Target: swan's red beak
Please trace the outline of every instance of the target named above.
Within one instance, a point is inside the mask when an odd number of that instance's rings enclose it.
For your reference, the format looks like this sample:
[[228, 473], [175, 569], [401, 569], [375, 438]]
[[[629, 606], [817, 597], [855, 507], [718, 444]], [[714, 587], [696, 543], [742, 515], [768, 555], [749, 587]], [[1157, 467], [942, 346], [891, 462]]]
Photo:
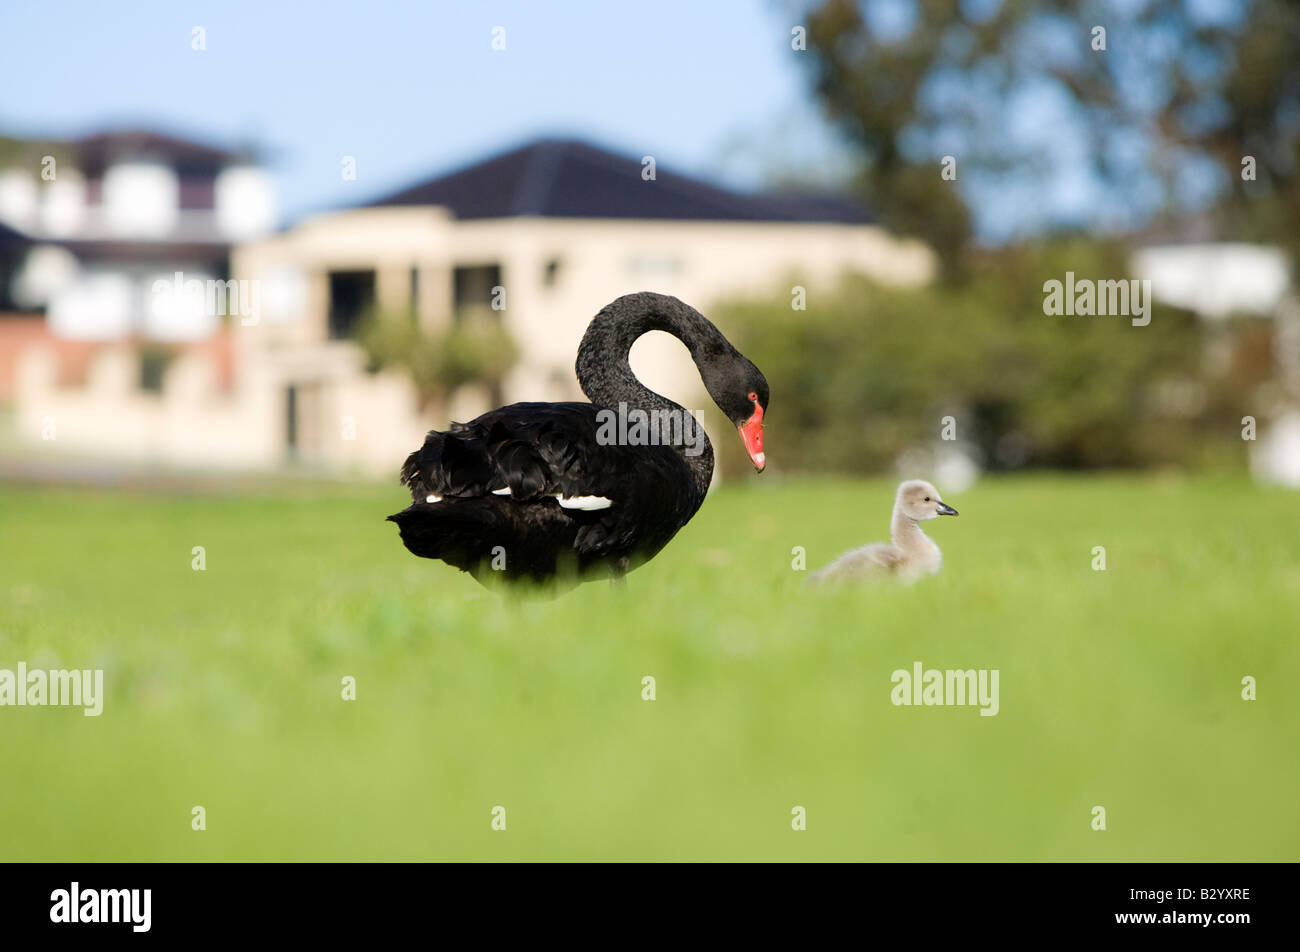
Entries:
[[756, 403], [754, 412], [751, 417], [739, 426], [738, 430], [746, 450], [757, 472], [762, 472], [765, 467], [765, 455], [763, 451], [763, 407]]

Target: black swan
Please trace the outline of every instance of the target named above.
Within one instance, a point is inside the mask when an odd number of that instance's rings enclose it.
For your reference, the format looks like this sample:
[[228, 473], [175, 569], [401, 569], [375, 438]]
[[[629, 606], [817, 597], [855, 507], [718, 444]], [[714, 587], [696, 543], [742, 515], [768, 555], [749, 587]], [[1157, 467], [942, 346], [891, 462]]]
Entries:
[[447, 432], [431, 431], [402, 467], [401, 480], [412, 492], [413, 504], [388, 519], [397, 523], [403, 543], [415, 555], [445, 561], [486, 584], [496, 580], [535, 583], [564, 579], [574, 584], [597, 577], [618, 578], [655, 555], [690, 520], [703, 502], [713, 471], [713, 450], [704, 431], [682, 407], [645, 387], [632, 372], [627, 355], [635, 340], [650, 330], [666, 331], [685, 343], [713, 400], [734, 424], [757, 471], [764, 470], [763, 420], [770, 393], [764, 376], [702, 314], [674, 297], [643, 291], [618, 298], [595, 315], [581, 341], [576, 362], [577, 381], [592, 402], [518, 403], [493, 410], [467, 423], [453, 423]]

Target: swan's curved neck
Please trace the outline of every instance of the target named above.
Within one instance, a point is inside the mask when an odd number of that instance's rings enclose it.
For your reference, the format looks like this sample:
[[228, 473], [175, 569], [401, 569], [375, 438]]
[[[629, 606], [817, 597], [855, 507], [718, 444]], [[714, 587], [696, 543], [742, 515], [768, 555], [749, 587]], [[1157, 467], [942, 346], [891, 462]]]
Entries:
[[[602, 309], [591, 322], [580, 345], [575, 369], [581, 389], [595, 405], [616, 410], [623, 404], [629, 409], [688, 413], [680, 405], [648, 388], [637, 379], [630, 366], [628, 353], [636, 340], [648, 331], [659, 330], [672, 334], [684, 343], [698, 367], [733, 349], [717, 328], [697, 311], [674, 297], [647, 292], [624, 296]], [[687, 453], [683, 445], [674, 445], [690, 465], [701, 499], [712, 476], [713, 456], [711, 445], [701, 427], [702, 452]]]

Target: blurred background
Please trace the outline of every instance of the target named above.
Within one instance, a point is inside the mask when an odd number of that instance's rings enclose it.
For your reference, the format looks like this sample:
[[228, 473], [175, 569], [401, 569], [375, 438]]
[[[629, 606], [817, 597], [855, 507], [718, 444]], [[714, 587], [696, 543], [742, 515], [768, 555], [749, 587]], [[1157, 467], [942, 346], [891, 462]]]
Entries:
[[[813, 2], [652, 3], [3, 4], [0, 22], [0, 665], [104, 670], [104, 717], [34, 706], [0, 709], [0, 859], [749, 859], [1295, 860], [1300, 659], [1300, 305], [1300, 12], [1284, 0], [828, 0]], [[572, 363], [587, 321], [616, 296], [641, 289], [676, 294], [711, 317], [770, 380], [765, 473], [756, 478], [679, 342], [654, 333], [635, 345], [632, 365], [647, 382], [703, 416], [721, 457], [721, 487], [675, 540], [620, 591], [596, 583], [546, 602], [499, 599], [449, 567], [410, 556], [383, 517], [407, 504], [396, 472], [426, 431], [507, 401], [579, 398]], [[842, 551], [884, 537], [898, 475], [930, 477], [962, 516], [931, 525], [944, 571], [921, 585], [808, 592], [802, 580]], [[891, 671], [924, 665], [1001, 670], [1001, 712], [891, 706]], [[1150, 282], [1151, 318], [1046, 314], [1047, 287], [1074, 281]], [[489, 828], [493, 806], [509, 809], [509, 834]], [[793, 806], [807, 807], [807, 831], [791, 832]], [[1090, 826], [1095, 805], [1110, 811], [1108, 832]]]
[[[311, 17], [240, 2], [178, 10], [157, 2], [113, 12], [72, 4], [66, 20], [12, 5], [0, 15], [6, 46], [0, 137], [0, 477], [42, 480], [157, 478], [180, 471], [388, 477], [425, 430], [511, 400], [578, 398], [571, 361], [589, 317], [616, 295], [645, 288], [675, 294], [706, 311], [767, 373], [774, 393], [768, 452], [775, 472], [928, 470], [961, 487], [981, 472], [1031, 467], [1229, 469], [1300, 487], [1300, 314], [1292, 275], [1300, 243], [1300, 14], [1283, 0], [870, 0], [814, 3], [659, 4], [653, 12], [571, 7], [323, 4]], [[1044, 282], [1149, 279], [1153, 321], [1044, 315]], [[633, 352], [641, 376], [693, 409], [708, 405], [681, 345], [651, 334]], [[728, 444], [723, 473], [745, 468]]]

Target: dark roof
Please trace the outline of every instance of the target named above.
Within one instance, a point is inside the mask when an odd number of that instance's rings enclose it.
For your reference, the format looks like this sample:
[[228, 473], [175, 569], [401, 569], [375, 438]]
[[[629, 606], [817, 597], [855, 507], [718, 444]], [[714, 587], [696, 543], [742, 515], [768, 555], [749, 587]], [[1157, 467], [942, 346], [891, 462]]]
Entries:
[[31, 239], [22, 233], [9, 227], [0, 221], [0, 247], [20, 247], [25, 246], [31, 243]]
[[369, 206], [437, 205], [447, 207], [459, 219], [506, 218], [524, 216], [623, 219], [861, 223], [871, 220], [865, 209], [839, 196], [792, 193], [741, 194], [656, 167], [655, 181], [642, 180], [642, 162], [613, 154], [578, 141], [543, 139], [372, 202]]
[[78, 166], [89, 175], [94, 175], [116, 160], [157, 159], [176, 169], [180, 174], [199, 175], [213, 175], [229, 165], [250, 158], [248, 154], [224, 149], [143, 129], [125, 129], [90, 135], [67, 141], [65, 145], [76, 153]]
[[175, 240], [167, 238], [152, 240], [95, 239], [81, 240], [73, 238], [45, 242], [59, 245], [77, 257], [98, 262], [111, 261], [156, 261], [160, 256], [170, 261], [208, 261], [224, 265], [230, 248], [230, 242], [222, 237], [209, 240]]

